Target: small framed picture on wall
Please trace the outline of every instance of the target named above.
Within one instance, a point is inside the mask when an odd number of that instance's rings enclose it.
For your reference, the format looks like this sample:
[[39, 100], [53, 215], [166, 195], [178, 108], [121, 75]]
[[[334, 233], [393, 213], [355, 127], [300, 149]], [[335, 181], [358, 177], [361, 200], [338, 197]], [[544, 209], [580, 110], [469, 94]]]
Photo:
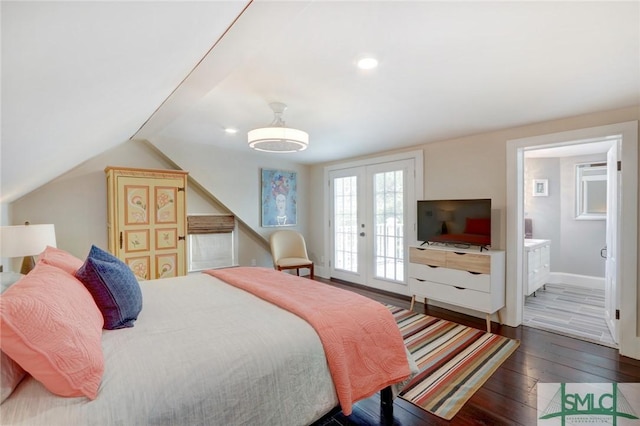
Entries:
[[533, 182], [533, 196], [548, 196], [548, 180], [546, 179], [534, 179]]
[[296, 172], [277, 170], [262, 169], [261, 198], [261, 209], [262, 227], [269, 227], [295, 226], [297, 223], [297, 179]]

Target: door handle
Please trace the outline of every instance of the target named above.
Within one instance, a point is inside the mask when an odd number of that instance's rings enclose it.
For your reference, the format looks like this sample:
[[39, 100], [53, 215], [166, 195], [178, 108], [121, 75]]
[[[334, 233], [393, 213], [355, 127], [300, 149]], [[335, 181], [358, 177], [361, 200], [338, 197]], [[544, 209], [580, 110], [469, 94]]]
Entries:
[[359, 235], [362, 237], [366, 236], [365, 235], [364, 231], [363, 233], [362, 231]]
[[600, 251], [600, 255], [601, 257], [606, 259], [607, 257], [607, 246], [603, 247]]

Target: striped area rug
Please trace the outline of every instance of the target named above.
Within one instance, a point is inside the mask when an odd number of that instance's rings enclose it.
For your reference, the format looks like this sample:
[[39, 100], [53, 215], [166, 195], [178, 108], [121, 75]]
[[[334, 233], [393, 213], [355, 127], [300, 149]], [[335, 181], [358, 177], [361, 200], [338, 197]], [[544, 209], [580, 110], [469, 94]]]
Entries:
[[484, 383], [493, 373], [519, 346], [518, 341], [452, 322], [402, 309], [391, 305], [387, 305], [397, 321], [406, 346], [413, 356], [421, 372], [400, 393], [400, 397], [429, 412], [450, 421], [466, 402]]

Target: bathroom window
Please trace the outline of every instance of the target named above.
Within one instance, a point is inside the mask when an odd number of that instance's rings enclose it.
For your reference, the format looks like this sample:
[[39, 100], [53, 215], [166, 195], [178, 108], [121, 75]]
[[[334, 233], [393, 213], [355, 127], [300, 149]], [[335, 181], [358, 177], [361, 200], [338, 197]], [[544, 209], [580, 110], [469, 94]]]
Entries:
[[607, 168], [606, 163], [590, 163], [586, 164], [576, 164], [576, 219], [581, 220], [602, 220], [606, 219], [607, 181]]

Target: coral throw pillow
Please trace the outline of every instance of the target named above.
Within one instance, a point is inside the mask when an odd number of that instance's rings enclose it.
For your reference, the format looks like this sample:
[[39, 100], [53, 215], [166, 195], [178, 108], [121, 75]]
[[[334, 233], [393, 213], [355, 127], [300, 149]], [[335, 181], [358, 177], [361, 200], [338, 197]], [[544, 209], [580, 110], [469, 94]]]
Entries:
[[82, 260], [61, 249], [48, 246], [39, 256], [38, 261], [61, 269], [72, 275], [82, 266], [83, 262]]
[[39, 262], [32, 271], [0, 296], [0, 346], [3, 352], [16, 362], [54, 394], [70, 397], [85, 396], [91, 399], [96, 398], [104, 370], [104, 359], [101, 345], [103, 318], [87, 289], [73, 276], [58, 268]]
[[128, 266], [118, 258], [93, 245], [85, 262], [76, 273], [76, 277], [81, 280], [93, 297], [103, 315], [105, 329], [116, 329], [128, 327], [133, 327], [135, 321], [142, 308], [142, 296], [140, 287], [135, 276]]

